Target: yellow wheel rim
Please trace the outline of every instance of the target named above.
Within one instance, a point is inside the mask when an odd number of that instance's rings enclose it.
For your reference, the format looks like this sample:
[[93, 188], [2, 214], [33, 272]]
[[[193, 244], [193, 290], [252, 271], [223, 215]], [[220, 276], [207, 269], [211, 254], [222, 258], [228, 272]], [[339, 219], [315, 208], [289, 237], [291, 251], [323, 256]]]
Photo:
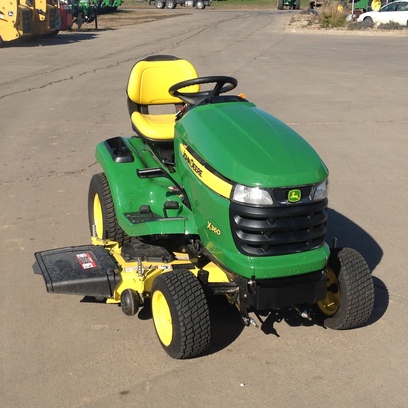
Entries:
[[371, 6], [372, 10], [377, 11], [381, 8], [381, 0], [373, 0], [371, 4]]
[[99, 196], [98, 194], [95, 194], [93, 204], [93, 222], [95, 226], [96, 232], [96, 237], [100, 239], [103, 239], [103, 230], [104, 232], [103, 217], [102, 208]]
[[329, 316], [333, 316], [337, 311], [339, 307], [340, 303], [340, 289], [338, 280], [333, 270], [329, 267], [327, 275], [327, 295], [325, 299], [317, 303], [319, 308], [325, 315]]
[[172, 340], [173, 335], [173, 331], [171, 315], [169, 306], [165, 297], [161, 291], [157, 290], [153, 293], [152, 300], [152, 308], [153, 318], [157, 333], [160, 340], [165, 346], [169, 346]]

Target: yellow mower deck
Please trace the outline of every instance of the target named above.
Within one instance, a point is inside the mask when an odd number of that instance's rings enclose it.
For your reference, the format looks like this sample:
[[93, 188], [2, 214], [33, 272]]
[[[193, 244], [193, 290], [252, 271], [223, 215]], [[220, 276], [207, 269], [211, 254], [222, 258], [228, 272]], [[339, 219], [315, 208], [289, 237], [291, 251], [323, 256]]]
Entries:
[[171, 261], [156, 259], [148, 259], [141, 257], [137, 259], [126, 260], [123, 255], [122, 248], [115, 241], [103, 240], [93, 237], [91, 245], [78, 246], [40, 252], [35, 254], [39, 271], [43, 275], [48, 292], [64, 293], [105, 298], [107, 303], [121, 303], [122, 293], [126, 290], [130, 290], [138, 294], [140, 300], [150, 296], [153, 282], [158, 275], [180, 269], [188, 270], [197, 277], [204, 269], [206, 284], [220, 284], [230, 282], [227, 274], [211, 261], [200, 269], [192, 263], [187, 254], [181, 253], [175, 253]]

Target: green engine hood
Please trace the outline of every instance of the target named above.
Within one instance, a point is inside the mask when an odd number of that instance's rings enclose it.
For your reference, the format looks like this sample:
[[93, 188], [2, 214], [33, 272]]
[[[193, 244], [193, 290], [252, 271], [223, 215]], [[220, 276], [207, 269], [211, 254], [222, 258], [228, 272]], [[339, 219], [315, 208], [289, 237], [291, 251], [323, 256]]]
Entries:
[[314, 183], [324, 180], [328, 174], [327, 168], [315, 151], [300, 135], [276, 118], [249, 102], [223, 102], [198, 106], [189, 111], [176, 125], [176, 135], [182, 138], [183, 142], [189, 146], [207, 163], [219, 173], [231, 181], [250, 186], [271, 187], [281, 187]]

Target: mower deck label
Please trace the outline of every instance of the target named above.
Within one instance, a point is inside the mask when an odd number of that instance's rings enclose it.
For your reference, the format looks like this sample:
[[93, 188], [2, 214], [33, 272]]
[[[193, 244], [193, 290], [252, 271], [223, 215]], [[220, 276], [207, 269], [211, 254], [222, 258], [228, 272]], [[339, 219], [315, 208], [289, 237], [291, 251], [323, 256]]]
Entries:
[[87, 253], [83, 253], [81, 254], [77, 254], [76, 257], [83, 270], [94, 268], [97, 266], [96, 263], [92, 257], [91, 254]]

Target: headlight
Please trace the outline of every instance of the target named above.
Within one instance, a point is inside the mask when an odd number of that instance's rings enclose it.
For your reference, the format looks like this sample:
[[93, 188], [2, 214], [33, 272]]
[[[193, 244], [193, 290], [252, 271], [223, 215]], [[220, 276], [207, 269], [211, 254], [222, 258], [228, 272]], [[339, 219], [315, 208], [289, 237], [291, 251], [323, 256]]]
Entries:
[[261, 205], [272, 205], [273, 201], [270, 194], [265, 190], [261, 189], [258, 187], [251, 187], [240, 185], [235, 185], [233, 193], [232, 200], [242, 203], [246, 204]]
[[321, 200], [327, 197], [328, 195], [328, 179], [326, 179], [326, 180], [317, 186], [314, 192], [313, 196], [313, 200], [316, 201]]

